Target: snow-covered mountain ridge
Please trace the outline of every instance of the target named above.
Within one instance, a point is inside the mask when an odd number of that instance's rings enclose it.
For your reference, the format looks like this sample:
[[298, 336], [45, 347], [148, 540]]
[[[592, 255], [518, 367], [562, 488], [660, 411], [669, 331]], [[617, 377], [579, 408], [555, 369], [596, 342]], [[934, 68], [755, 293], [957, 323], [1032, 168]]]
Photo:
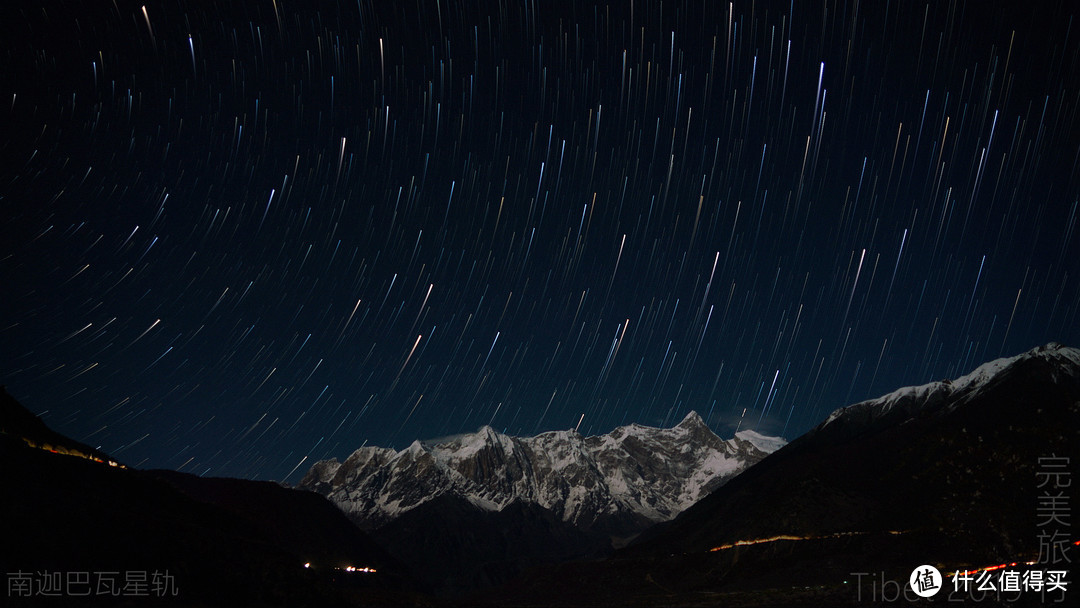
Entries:
[[725, 441], [715, 435], [695, 411], [690, 413], [675, 428], [661, 429], [634, 424], [620, 427], [605, 435], [584, 437], [573, 431], [552, 431], [532, 437], [510, 437], [485, 426], [476, 432], [426, 443], [416, 441], [403, 450], [362, 446], [342, 463], [335, 459], [316, 462], [298, 486], [324, 495], [365, 528], [375, 528], [438, 496], [449, 495], [463, 498], [480, 509], [497, 512], [516, 501], [538, 505], [562, 520], [581, 528], [606, 527], [605, 521], [620, 521], [619, 529], [638, 528], [669, 519], [787, 442], [783, 439], [766, 437], [748, 429]]
[[906, 413], [912, 415], [921, 410], [948, 403], [948, 409], [954, 409], [967, 402], [1019, 366], [1028, 362], [1040, 362], [1051, 363], [1051, 378], [1055, 379], [1056, 374], [1067, 373], [1080, 376], [1080, 349], [1063, 346], [1055, 341], [1015, 356], [996, 359], [982, 364], [967, 374], [952, 380], [936, 381], [917, 386], [904, 387], [883, 396], [837, 409], [815, 430], [823, 429], [842, 421], [851, 425], [865, 425], [881, 419], [890, 414]]

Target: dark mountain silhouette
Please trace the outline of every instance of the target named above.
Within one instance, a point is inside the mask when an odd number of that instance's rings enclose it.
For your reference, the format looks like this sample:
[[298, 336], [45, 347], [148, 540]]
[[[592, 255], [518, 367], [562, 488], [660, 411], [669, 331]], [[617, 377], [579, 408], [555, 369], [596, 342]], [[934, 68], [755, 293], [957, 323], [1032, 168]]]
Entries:
[[47, 451], [85, 458], [101, 462], [113, 460], [106, 454], [63, 435], [51, 429], [37, 416], [33, 414], [7, 393], [6, 387], [0, 386], [0, 434], [5, 434], [12, 438], [20, 439], [30, 447], [36, 447]]
[[[3, 539], [0, 567], [4, 573], [26, 573], [41, 578], [39, 573], [117, 572], [122, 587], [127, 572], [145, 573], [149, 580], [155, 571], [172, 576], [177, 595], [170, 601], [188, 605], [364, 605], [371, 601], [392, 605], [413, 605], [400, 566], [323, 497], [270, 483], [231, 479], [207, 479], [170, 471], [142, 471], [108, 465], [108, 456], [53, 432], [4, 391], [0, 396], [0, 410], [3, 414], [0, 438], [0, 473], [7, 488], [0, 506], [0, 533]], [[96, 596], [96, 588], [90, 598], [66, 597], [50, 605], [113, 604], [141, 598]], [[48, 602], [50, 598], [25, 598], [4, 596], [17, 606]], [[342, 571], [348, 566], [376, 568], [375, 574]], [[151, 600], [167, 601], [151, 593]], [[101, 456], [104, 463], [85, 455]]]
[[[1080, 351], [1051, 344], [1012, 358], [987, 363], [963, 378], [910, 388], [839, 410], [815, 429], [782, 448], [669, 522], [655, 527], [610, 560], [565, 565], [533, 573], [500, 590], [499, 605], [843, 605], [872, 597], [869, 585], [880, 576], [905, 584], [913, 567], [934, 564], [944, 572], [1041, 558], [1037, 470], [1042, 456], [1068, 457], [1073, 471], [1080, 460]], [[1036, 592], [1009, 605], [1036, 604], [1042, 600]], [[1078, 501], [1071, 495], [1072, 513]]]
[[404, 563], [433, 589], [444, 595], [456, 596], [469, 590], [489, 587], [506, 581], [528, 568], [578, 559], [605, 557], [611, 553], [610, 540], [602, 534], [586, 532], [556, 517], [549, 511], [537, 505], [516, 501], [498, 511], [481, 511], [462, 497], [442, 495], [411, 510], [370, 534]]

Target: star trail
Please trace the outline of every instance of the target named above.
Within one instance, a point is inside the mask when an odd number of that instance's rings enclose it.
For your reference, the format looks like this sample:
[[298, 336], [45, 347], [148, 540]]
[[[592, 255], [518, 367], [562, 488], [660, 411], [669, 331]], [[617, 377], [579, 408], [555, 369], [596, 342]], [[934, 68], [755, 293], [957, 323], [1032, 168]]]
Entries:
[[572, 428], [593, 435], [630, 422], [669, 426], [694, 409], [723, 437], [742, 427], [793, 439], [840, 406], [909, 385], [961, 375], [984, 361], [1051, 341], [1080, 344], [1080, 32], [1072, 2], [1018, 2], [992, 9], [982, 2], [463, 2], [456, 0], [313, 2], [282, 0], [117, 2], [49, 2], [5, 9], [0, 40], [0, 155], [0, 382], [55, 428], [136, 466], [295, 482], [315, 459], [346, 456], [361, 444], [394, 446], [489, 425], [513, 435]]

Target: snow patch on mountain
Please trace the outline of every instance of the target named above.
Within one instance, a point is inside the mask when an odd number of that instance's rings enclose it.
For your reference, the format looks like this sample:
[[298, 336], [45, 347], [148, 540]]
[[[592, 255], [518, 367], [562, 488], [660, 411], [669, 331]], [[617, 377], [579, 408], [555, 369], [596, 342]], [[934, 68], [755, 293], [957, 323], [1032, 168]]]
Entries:
[[735, 436], [754, 445], [758, 449], [767, 453], [771, 453], [779, 449], [788, 443], [784, 438], [766, 436], [752, 430], [744, 430], [736, 433]]

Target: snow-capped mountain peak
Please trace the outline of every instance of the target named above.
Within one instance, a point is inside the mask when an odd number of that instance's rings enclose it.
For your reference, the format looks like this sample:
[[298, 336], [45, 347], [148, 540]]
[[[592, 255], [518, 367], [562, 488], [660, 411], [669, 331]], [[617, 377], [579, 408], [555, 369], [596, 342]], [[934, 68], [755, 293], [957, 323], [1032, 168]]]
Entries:
[[733, 439], [725, 441], [715, 435], [696, 412], [690, 412], [677, 426], [665, 429], [634, 424], [620, 427], [605, 435], [584, 437], [573, 431], [551, 431], [532, 437], [510, 437], [486, 426], [475, 432], [425, 442], [415, 441], [402, 451], [369, 447], [357, 449], [343, 464], [333, 460], [316, 462], [298, 486], [324, 494], [364, 527], [375, 528], [436, 497], [446, 495], [462, 498], [483, 510], [500, 510], [516, 501], [537, 505], [580, 528], [606, 527], [606, 520], [633, 521], [638, 528], [671, 518], [726, 481], [787, 442], [781, 439], [766, 437], [752, 431], [742, 431]]
[[698, 413], [692, 409], [677, 426], [677, 428], [707, 427], [704, 421]]

